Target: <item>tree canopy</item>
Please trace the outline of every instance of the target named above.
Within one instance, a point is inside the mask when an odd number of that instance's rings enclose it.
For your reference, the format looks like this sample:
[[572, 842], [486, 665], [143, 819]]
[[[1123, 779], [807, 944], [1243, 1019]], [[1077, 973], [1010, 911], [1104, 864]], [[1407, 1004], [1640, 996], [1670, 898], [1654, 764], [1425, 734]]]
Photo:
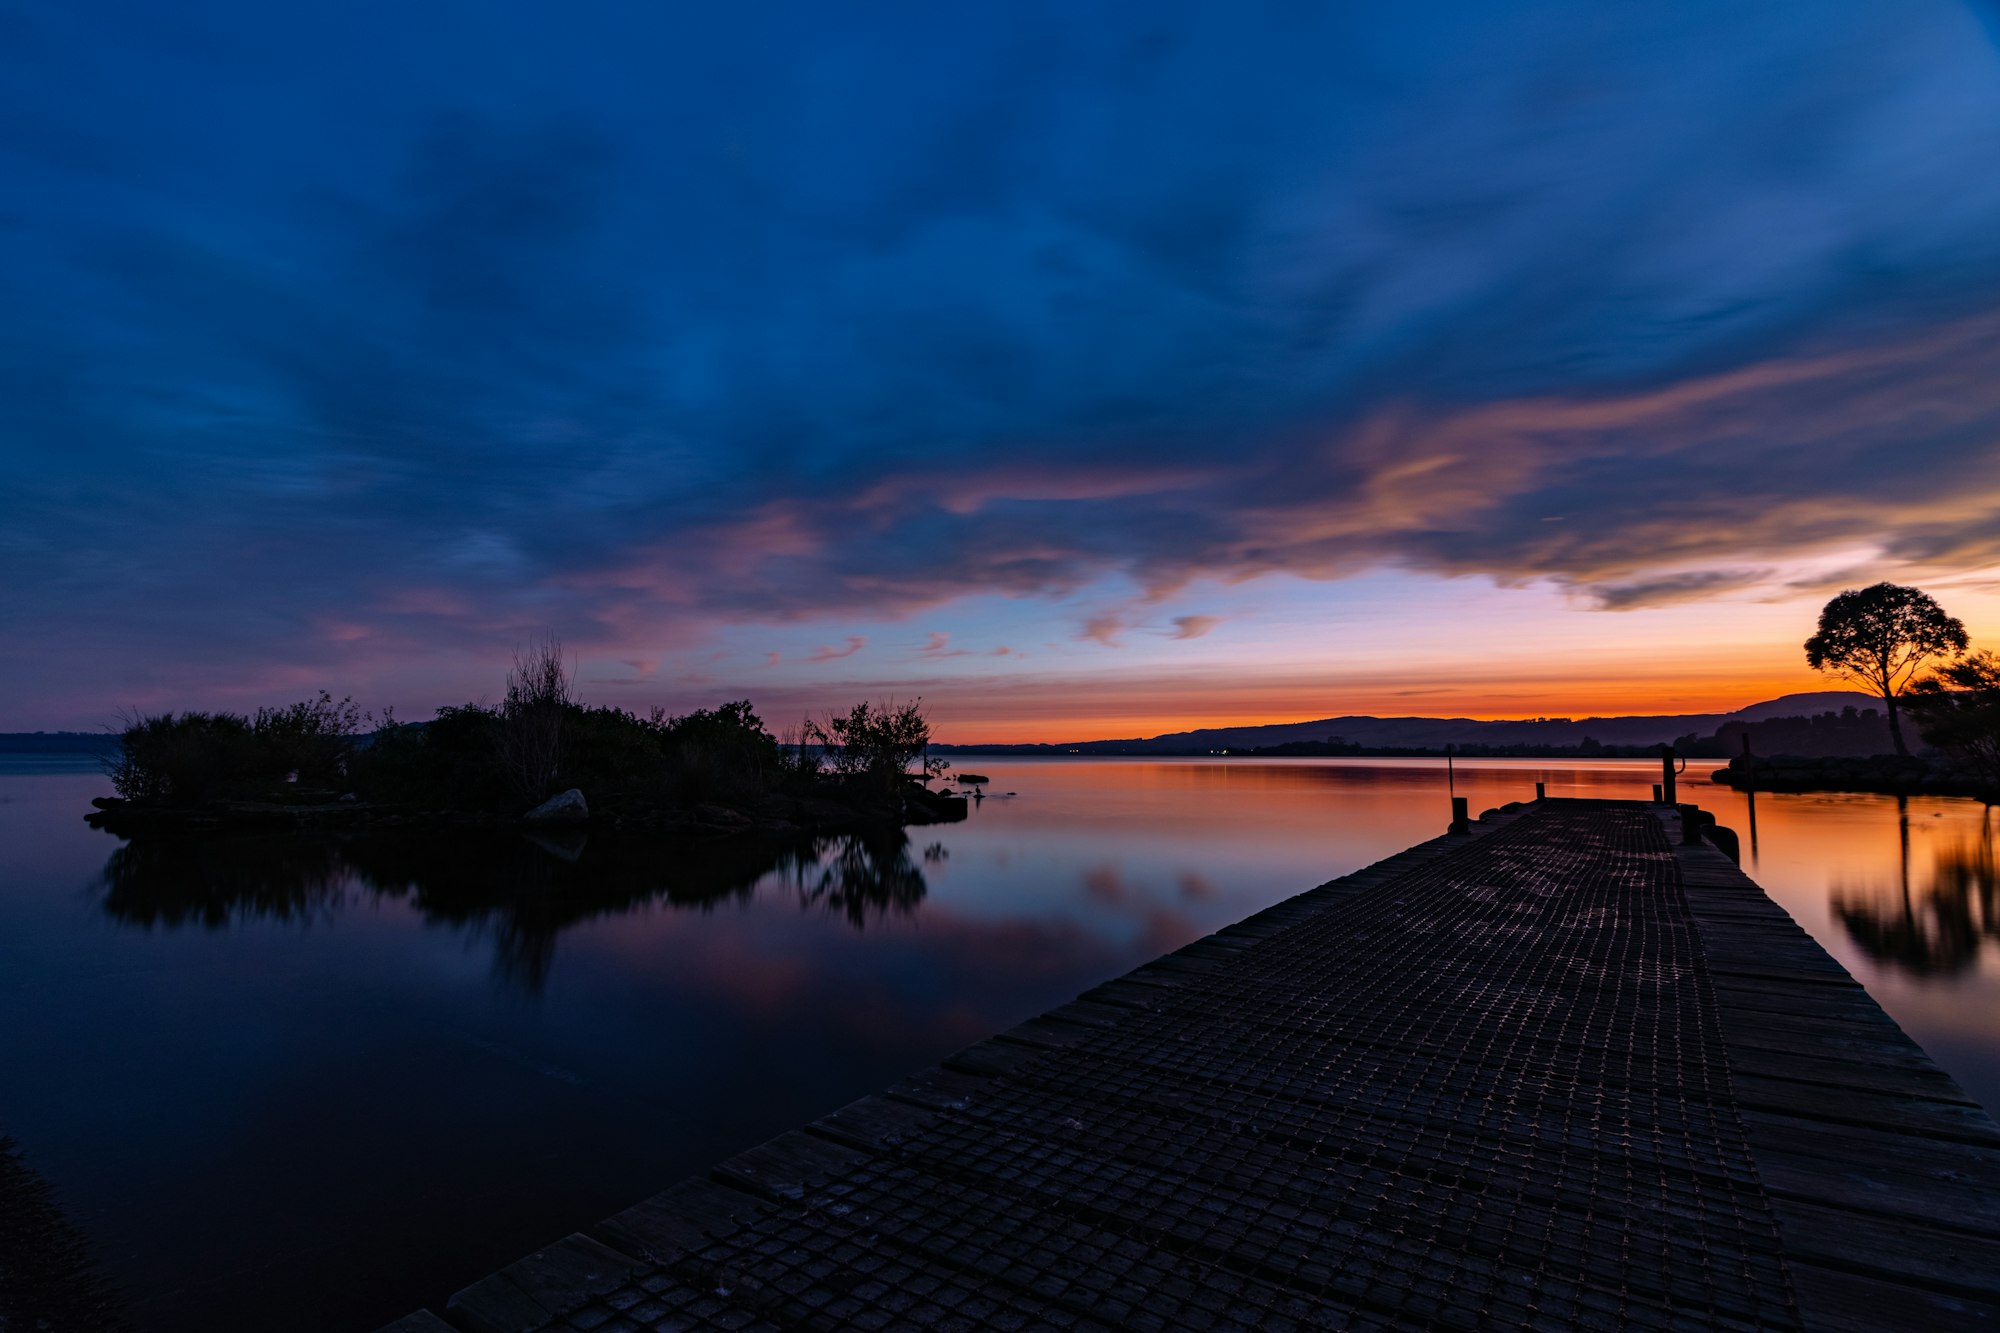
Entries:
[[1964, 652], [1970, 640], [1961, 621], [1947, 614], [1931, 596], [1915, 588], [1883, 582], [1865, 588], [1845, 590], [1830, 600], [1821, 612], [1816, 633], [1803, 645], [1809, 666], [1860, 683], [1884, 699], [1892, 739], [1898, 754], [1907, 754], [1898, 716], [1897, 699], [1923, 665], [1934, 658]]
[[1923, 738], [1978, 775], [1991, 794], [2000, 792], [2000, 659], [1983, 650], [1941, 667], [1936, 673], [1916, 682], [1909, 691], [1909, 707], [1916, 717]]

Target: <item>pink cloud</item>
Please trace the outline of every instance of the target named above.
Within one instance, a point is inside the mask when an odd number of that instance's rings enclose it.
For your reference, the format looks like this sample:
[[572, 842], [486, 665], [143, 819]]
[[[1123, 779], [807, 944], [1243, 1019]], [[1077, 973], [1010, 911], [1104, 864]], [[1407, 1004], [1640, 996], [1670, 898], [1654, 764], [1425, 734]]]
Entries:
[[1125, 626], [1122, 616], [1116, 613], [1103, 613], [1086, 619], [1079, 638], [1093, 640], [1107, 647], [1123, 647], [1117, 636]]
[[1209, 615], [1185, 615], [1174, 618], [1173, 623], [1177, 628], [1171, 637], [1178, 640], [1189, 640], [1202, 637], [1210, 632], [1221, 623], [1221, 617]]
[[806, 660], [810, 663], [824, 663], [850, 657], [860, 652], [866, 644], [866, 639], [862, 636], [849, 635], [843, 647], [822, 646], [815, 649]]

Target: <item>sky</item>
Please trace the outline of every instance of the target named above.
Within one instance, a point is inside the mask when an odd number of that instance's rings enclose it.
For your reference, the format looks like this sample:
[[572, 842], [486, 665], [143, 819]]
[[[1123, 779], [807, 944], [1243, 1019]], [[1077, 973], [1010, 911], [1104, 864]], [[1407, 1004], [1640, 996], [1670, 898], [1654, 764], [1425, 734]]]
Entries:
[[587, 701], [677, 711], [748, 696], [772, 725], [865, 699], [922, 697], [942, 740], [1061, 740], [1362, 712], [1497, 717], [1723, 709], [1827, 684], [1799, 650], [1833, 591], [1886, 578], [1926, 588], [1989, 647], [2000, 643], [2000, 10], [1939, 0], [1352, 4], [532, 4], [357, 0], [337, 6], [0, 2], [0, 730], [104, 726], [125, 709], [258, 706], [326, 688], [408, 717], [499, 694], [512, 653], [543, 633], [561, 636]]

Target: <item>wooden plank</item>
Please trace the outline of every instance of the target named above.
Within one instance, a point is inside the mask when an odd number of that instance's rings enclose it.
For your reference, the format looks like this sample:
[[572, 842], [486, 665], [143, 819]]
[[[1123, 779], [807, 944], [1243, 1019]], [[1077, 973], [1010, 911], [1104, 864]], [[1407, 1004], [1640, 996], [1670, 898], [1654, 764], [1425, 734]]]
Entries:
[[377, 1330], [376, 1333], [463, 1333], [428, 1311], [417, 1311]]
[[936, 1110], [912, 1105], [882, 1096], [870, 1096], [849, 1104], [814, 1122], [812, 1129], [864, 1150], [879, 1150], [893, 1147], [932, 1124], [938, 1114]]
[[1854, 1151], [1860, 1145], [1850, 1144], [1850, 1153], [1841, 1158], [1791, 1153], [1767, 1145], [1754, 1149], [1761, 1179], [1770, 1192], [1839, 1208], [1923, 1222], [1937, 1227], [2000, 1236], [2000, 1191], [1942, 1178], [1930, 1172], [1897, 1170], [1878, 1156]]
[[715, 1168], [716, 1178], [777, 1200], [796, 1200], [833, 1174], [851, 1169], [870, 1159], [867, 1152], [794, 1130], [732, 1157]]
[[1751, 1048], [1782, 1051], [1794, 1048], [1803, 1054], [1838, 1054], [1860, 1060], [1874, 1060], [1905, 1056], [1929, 1060], [1898, 1028], [1887, 1028], [1874, 1024], [1857, 1024], [1813, 1018], [1809, 1015], [1793, 1015], [1725, 1008], [1721, 1016], [1726, 1042]]
[[1075, 1023], [1057, 1020], [1045, 1015], [1027, 1021], [999, 1034], [995, 1040], [1013, 1042], [1043, 1050], [1058, 1050], [1067, 1048], [1088, 1037], [1094, 1029]]
[[993, 1038], [965, 1048], [946, 1058], [943, 1063], [946, 1068], [954, 1071], [988, 1077], [994, 1077], [1011, 1072], [1040, 1058], [1045, 1052], [1035, 1047]]
[[1042, 1018], [1094, 1028], [1111, 1027], [1123, 1022], [1129, 1017], [1129, 1010], [1122, 1008], [1097, 1004], [1080, 999], [1050, 1010]]
[[446, 1310], [476, 1333], [532, 1333], [593, 1299], [612, 1292], [646, 1265], [588, 1236], [574, 1234], [511, 1265], [452, 1296]]
[[674, 1186], [599, 1223], [592, 1231], [600, 1240], [626, 1254], [664, 1266], [713, 1239], [730, 1237], [742, 1226], [769, 1212], [768, 1203], [742, 1190], [700, 1177]]
[[1791, 1266], [1791, 1276], [1802, 1306], [1810, 1311], [1813, 1333], [1888, 1333], [1899, 1329], [1915, 1333], [1993, 1333], [2000, 1328], [2000, 1304], [1970, 1299], [1960, 1296], [1796, 1261]]
[[1831, 1089], [1840, 1088], [1977, 1107], [1978, 1103], [1962, 1091], [1952, 1079], [1937, 1069], [1883, 1061], [1864, 1061], [1823, 1053], [1802, 1053], [1727, 1043], [1734, 1067], [1759, 1077], [1816, 1084]]
[[982, 1077], [936, 1068], [919, 1072], [892, 1086], [884, 1095], [938, 1110], [964, 1109], [969, 1099], [987, 1084], [988, 1080]]
[[1839, 1125], [1746, 1107], [1739, 1113], [1752, 1138], [1753, 1147], [1840, 1161], [1855, 1158], [1877, 1161], [1892, 1169], [1928, 1175], [1942, 1182], [2000, 1191], [2000, 1149], [1898, 1132], [1890, 1128]]
[[537, 1304], [505, 1276], [495, 1273], [455, 1293], [447, 1303], [447, 1311], [460, 1326], [471, 1333], [533, 1333], [546, 1327], [560, 1315]]
[[1155, 1010], [1171, 1002], [1171, 994], [1162, 987], [1143, 984], [1129, 976], [1105, 983], [1083, 993], [1080, 998], [1089, 1003], [1140, 1010]]
[[1933, 1228], [1903, 1218], [1893, 1219], [1793, 1199], [1781, 1215], [1787, 1255], [1831, 1269], [1951, 1294], [1961, 1298], [1988, 1303], [2000, 1302], [2000, 1237]]
[[1713, 990], [1720, 1005], [1756, 1013], [1792, 1014], [1819, 1020], [1833, 1020], [1900, 1032], [1895, 1024], [1865, 992], [1826, 994], [1821, 987], [1808, 992], [1795, 985], [1761, 983], [1733, 978], [1720, 977], [1713, 980]]

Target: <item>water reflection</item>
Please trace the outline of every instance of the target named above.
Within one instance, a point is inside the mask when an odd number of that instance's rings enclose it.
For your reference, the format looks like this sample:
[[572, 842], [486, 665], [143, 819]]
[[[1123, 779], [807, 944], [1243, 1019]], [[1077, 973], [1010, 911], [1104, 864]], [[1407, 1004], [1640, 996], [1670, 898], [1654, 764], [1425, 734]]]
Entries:
[[[106, 786], [97, 773], [0, 774], [0, 1114], [92, 1238], [143, 1327], [161, 1333], [267, 1326], [269, 1309], [287, 1308], [295, 1333], [374, 1328], [594, 1219], [1285, 897], [1442, 832], [1449, 815], [1447, 774], [1425, 761], [1079, 760], [983, 761], [995, 787], [1021, 792], [907, 844], [681, 845], [596, 832], [536, 838], [419, 834], [135, 844], [126, 848], [77, 817]], [[1976, 1097], [2000, 1108], [2000, 947], [1964, 965], [1969, 940], [1993, 938], [1995, 873], [1973, 802], [1873, 795], [1737, 793], [1688, 774], [1689, 796], [1747, 837], [1751, 873]], [[1658, 763], [1460, 762], [1451, 781], [1476, 811], [1533, 794], [1644, 797]], [[1876, 961], [1913, 938], [1926, 943], [1915, 964]]]
[[1872, 959], [1919, 976], [1949, 976], [1974, 972], [1989, 942], [2000, 942], [2000, 876], [1996, 875], [1996, 853], [1990, 825], [1976, 838], [1962, 837], [1938, 846], [1933, 852], [1929, 880], [1921, 889], [1912, 887], [1908, 817], [1906, 808], [1900, 814], [1901, 870], [1898, 883], [1859, 890], [1836, 888], [1832, 896], [1833, 911], [1855, 944]]
[[[406, 902], [428, 923], [443, 923], [491, 936], [497, 976], [533, 995], [546, 987], [560, 934], [584, 921], [627, 914], [655, 904], [701, 910], [754, 898], [760, 884], [785, 885], [803, 909], [825, 911], [861, 930], [872, 918], [913, 913], [928, 893], [926, 880], [901, 829], [783, 842], [736, 838], [695, 842], [584, 834], [501, 834], [384, 832], [337, 840], [284, 837], [139, 840], [113, 851], [102, 870], [104, 912], [118, 921], [150, 928], [200, 927], [211, 930], [256, 922], [303, 924], [329, 919], [357, 899]], [[943, 856], [935, 845], [925, 858]]]

